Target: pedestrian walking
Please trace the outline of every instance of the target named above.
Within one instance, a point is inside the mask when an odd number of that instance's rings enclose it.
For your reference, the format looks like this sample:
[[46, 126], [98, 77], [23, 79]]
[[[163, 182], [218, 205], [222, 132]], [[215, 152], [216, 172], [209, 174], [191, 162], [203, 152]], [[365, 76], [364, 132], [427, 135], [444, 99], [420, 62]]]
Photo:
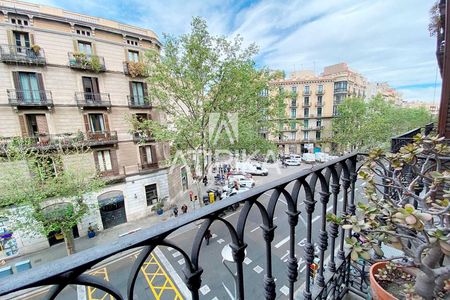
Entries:
[[186, 204], [183, 204], [181, 208], [183, 214], [187, 213], [188, 208]]
[[203, 179], [204, 186], [207, 186], [208, 182], [207, 176], [205, 175]]
[[173, 213], [176, 218], [178, 215], [178, 208], [175, 206], [173, 209]]
[[212, 235], [209, 229], [207, 229], [204, 236], [206, 241], [206, 245], [209, 245], [210, 239], [212, 236]]
[[190, 190], [189, 195], [190, 201], [193, 201], [193, 192], [191, 191]]

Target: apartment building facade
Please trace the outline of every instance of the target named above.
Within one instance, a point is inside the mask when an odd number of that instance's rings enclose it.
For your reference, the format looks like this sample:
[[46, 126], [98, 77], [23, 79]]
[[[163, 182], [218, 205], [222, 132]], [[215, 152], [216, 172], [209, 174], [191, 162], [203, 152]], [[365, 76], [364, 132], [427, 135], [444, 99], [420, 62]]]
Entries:
[[282, 94], [285, 100], [285, 119], [276, 120], [279, 134], [268, 137], [278, 145], [279, 152], [285, 154], [298, 154], [317, 151], [330, 152], [332, 144], [328, 141], [331, 136], [331, 122], [337, 107], [345, 98], [351, 96], [366, 97], [367, 82], [363, 76], [352, 70], [344, 63], [325, 67], [323, 73], [317, 75], [312, 71], [306, 70], [292, 73], [289, 79], [277, 80], [271, 83], [276, 87], [274, 91]]
[[[85, 159], [104, 176], [115, 182], [96, 194], [91, 201], [98, 206], [74, 231], [76, 236], [86, 235], [89, 223], [95, 224], [102, 229], [147, 216], [158, 199], [175, 195], [188, 186], [187, 172], [181, 168], [174, 168], [176, 174], [169, 174], [169, 169], [161, 164], [169, 155], [169, 145], [155, 142], [149, 133], [133, 132], [129, 120], [133, 115], [140, 119], [162, 120], [163, 116], [150, 103], [142, 63], [146, 51], [160, 51], [161, 45], [155, 33], [149, 30], [99, 18], [83, 15], [51, 7], [16, 1], [1, 1], [0, 6], [0, 134], [5, 140], [16, 136], [29, 137], [38, 146], [67, 143], [79, 138], [87, 141], [92, 151]], [[46, 247], [57, 242], [53, 236], [23, 239], [16, 233], [16, 242], [22, 249], [21, 253]]]

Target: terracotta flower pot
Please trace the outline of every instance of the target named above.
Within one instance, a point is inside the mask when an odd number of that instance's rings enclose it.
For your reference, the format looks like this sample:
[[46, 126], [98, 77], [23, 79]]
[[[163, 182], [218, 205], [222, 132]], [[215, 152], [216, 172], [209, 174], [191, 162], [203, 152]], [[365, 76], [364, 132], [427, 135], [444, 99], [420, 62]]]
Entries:
[[381, 287], [374, 276], [374, 274], [378, 274], [378, 269], [383, 268], [386, 264], [388, 262], [378, 262], [374, 264], [373, 264], [370, 269], [370, 286], [372, 294], [373, 299], [378, 300], [396, 300], [398, 299], [391, 294], [386, 291], [383, 287]]

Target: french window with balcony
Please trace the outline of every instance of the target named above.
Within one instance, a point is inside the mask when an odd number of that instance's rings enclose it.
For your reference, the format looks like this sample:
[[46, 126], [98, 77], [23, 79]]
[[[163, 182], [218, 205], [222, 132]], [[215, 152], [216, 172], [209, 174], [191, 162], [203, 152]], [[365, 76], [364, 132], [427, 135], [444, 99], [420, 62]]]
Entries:
[[103, 114], [89, 114], [89, 127], [90, 131], [94, 132], [104, 132], [105, 130], [105, 123]]
[[24, 104], [38, 104], [46, 100], [46, 93], [44, 87], [43, 81], [42, 74], [33, 72], [13, 72], [13, 79], [15, 87], [15, 91], [10, 96], [10, 101], [12, 101]]
[[133, 106], [143, 106], [147, 104], [146, 98], [147, 94], [147, 84], [143, 82], [130, 81], [130, 94], [131, 92], [130, 99], [130, 105]]
[[309, 117], [309, 108], [304, 108], [304, 117]]
[[134, 50], [128, 50], [128, 61], [137, 62], [139, 62], [139, 52]]
[[111, 156], [111, 151], [109, 150], [97, 150], [95, 154], [97, 167], [99, 172], [104, 173], [113, 172], [113, 166]]
[[156, 151], [155, 146], [152, 146], [148, 145], [146, 146], [140, 146], [139, 148], [141, 163], [143, 169], [149, 168], [150, 167], [156, 163]]
[[309, 120], [304, 120], [303, 126], [304, 128], [308, 128], [309, 126]]
[[15, 44], [17, 47], [17, 53], [19, 53], [23, 52], [23, 54], [25, 54], [24, 49], [26, 48], [30, 48], [31, 44], [30, 40], [31, 41], [29, 33], [27, 32], [13, 31], [14, 38], [15, 40]]
[[316, 131], [316, 140], [320, 140], [321, 138], [321, 132], [320, 131]]
[[321, 117], [322, 115], [322, 109], [323, 108], [319, 107], [317, 109], [317, 117]]
[[291, 118], [296, 118], [297, 112], [296, 114], [296, 109], [294, 108], [292, 109], [291, 110]]
[[323, 100], [322, 96], [318, 96], [317, 99], [317, 104], [318, 106], [322, 106], [322, 100]]
[[84, 98], [87, 102], [90, 102], [101, 101], [99, 88], [98, 79], [99, 78], [93, 77], [89, 77], [83, 76], [82, 79]]
[[304, 97], [304, 106], [309, 106], [309, 97]]
[[87, 55], [88, 56], [92, 55], [93, 53], [92, 43], [83, 41], [77, 41], [78, 51]]
[[156, 184], [145, 185], [145, 191], [147, 206], [153, 205], [154, 204], [158, 201], [158, 197], [157, 186]]
[[309, 132], [308, 131], [304, 131], [303, 134], [303, 136], [304, 140], [308, 140], [309, 138]]
[[319, 127], [321, 127], [321, 123], [322, 121], [321, 120], [317, 120], [316, 122], [316, 126]]
[[318, 87], [317, 92], [321, 94], [323, 93], [323, 85], [318, 85]]
[[304, 94], [309, 94], [310, 92], [310, 86], [309, 85], [305, 85], [304, 88]]

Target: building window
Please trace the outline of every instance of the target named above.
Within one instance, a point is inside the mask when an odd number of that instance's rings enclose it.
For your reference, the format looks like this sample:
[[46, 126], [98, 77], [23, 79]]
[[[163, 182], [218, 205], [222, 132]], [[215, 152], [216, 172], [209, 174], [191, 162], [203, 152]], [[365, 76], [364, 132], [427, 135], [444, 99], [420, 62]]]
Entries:
[[269, 89], [266, 88], [262, 89], [262, 90], [260, 94], [260, 96], [265, 97], [269, 96], [268, 95], [268, 90]]
[[128, 60], [134, 62], [138, 62], [139, 60], [139, 53], [138, 51], [128, 50]]
[[316, 127], [321, 127], [321, 123], [322, 121], [321, 120], [317, 120], [316, 125], [318, 126]]
[[340, 82], [335, 82], [334, 85], [334, 91], [337, 92], [346, 92], [347, 90], [347, 81], [338, 81]]
[[317, 99], [317, 103], [318, 105], [322, 105], [322, 96], [318, 96]]
[[38, 77], [36, 73], [26, 72], [18, 72], [20, 89], [18, 93], [18, 98], [27, 103], [39, 103], [41, 100], [41, 89], [39, 83]]
[[48, 127], [46, 118], [45, 114], [25, 114], [26, 118], [27, 128], [29, 136], [34, 137], [39, 137], [39, 135], [48, 134]]
[[323, 85], [318, 85], [318, 91], [319, 93], [323, 93]]
[[304, 106], [308, 106], [309, 104], [309, 97], [304, 97]]
[[304, 92], [305, 94], [309, 94], [310, 90], [310, 86], [306, 85], [305, 87], [304, 85]]
[[145, 193], [146, 197], [147, 205], [148, 206], [155, 204], [157, 201], [158, 203], [158, 198], [157, 185], [155, 184], [145, 185]]
[[12, 24], [20, 26], [29, 26], [29, 21], [25, 19], [16, 17], [12, 17], [14, 18], [10, 18], [11, 25]]
[[309, 120], [304, 120], [304, 125], [303, 123], [304, 128], [308, 128], [309, 126]]
[[337, 107], [335, 104], [333, 107], [333, 115], [336, 116], [337, 114]]
[[291, 87], [292, 93], [296, 93], [297, 91], [297, 87], [295, 86], [293, 86]]
[[322, 109], [323, 108], [319, 107], [317, 109], [317, 117], [321, 117], [322, 115]]
[[78, 48], [79, 52], [83, 53], [87, 55], [92, 55], [92, 44], [89, 42], [82, 41], [78, 41]]
[[304, 117], [309, 117], [309, 108], [304, 108]]
[[24, 53], [25, 49], [21, 49], [21, 47], [24, 47], [29, 48], [30, 46], [30, 37], [28, 32], [26, 32], [14, 31], [13, 33], [15, 41], [15, 43], [18, 48], [19, 49], [17, 49], [19, 53]]
[[296, 107], [297, 105], [296, 104], [296, 100], [297, 99], [293, 98], [291, 100], [291, 105], [292, 107]]
[[77, 30], [76, 28], [76, 34], [83, 36], [85, 36], [90, 37], [91, 35], [91, 31], [87, 29], [82, 29], [78, 28]]
[[154, 163], [155, 156], [154, 151], [154, 147], [152, 146], [140, 146], [139, 149], [141, 158], [141, 162], [142, 166], [147, 166], [153, 163]]
[[296, 123], [295, 122], [291, 122], [290, 125], [291, 130], [295, 130], [296, 128]]
[[321, 138], [321, 133], [322, 132], [318, 131], [316, 133], [316, 140], [320, 140]]
[[309, 132], [308, 131], [304, 131], [303, 134], [303, 136], [304, 140], [308, 140], [309, 138]]
[[279, 86], [278, 91], [279, 89], [279, 94], [283, 94], [284, 92], [284, 87], [283, 86]]
[[290, 132], [290, 141], [295, 141], [296, 137], [296, 132]]
[[134, 104], [144, 104], [145, 100], [144, 89], [144, 83], [140, 82], [131, 82], [132, 93], [133, 101], [134, 99]]
[[89, 127], [92, 132], [104, 132], [105, 130], [105, 125], [104, 121], [103, 114], [89, 114]]
[[128, 45], [135, 46], [139, 46], [139, 41], [134, 39], [127, 39], [126, 42]]
[[97, 167], [100, 172], [112, 171], [112, 164], [110, 150], [101, 150], [96, 152], [97, 158]]
[[296, 118], [297, 112], [296, 114], [296, 109], [294, 108], [292, 109], [291, 110], [291, 118]]

